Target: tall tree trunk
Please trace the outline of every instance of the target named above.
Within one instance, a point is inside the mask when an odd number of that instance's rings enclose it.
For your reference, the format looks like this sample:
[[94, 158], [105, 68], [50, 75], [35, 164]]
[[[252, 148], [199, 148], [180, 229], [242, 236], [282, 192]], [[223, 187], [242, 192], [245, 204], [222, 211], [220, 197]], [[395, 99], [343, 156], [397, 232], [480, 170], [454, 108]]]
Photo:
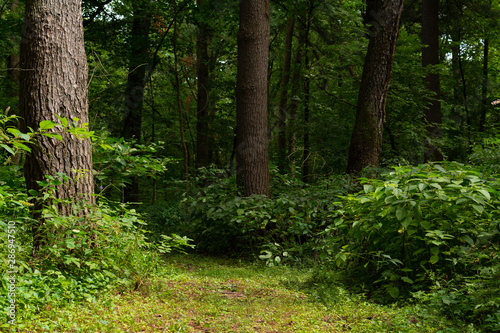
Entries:
[[356, 112], [356, 119], [350, 145], [347, 170], [348, 173], [357, 173], [369, 165], [378, 166], [382, 147], [383, 125], [385, 117], [385, 106], [391, 75], [397, 37], [399, 32], [400, 20], [404, 0], [396, 0], [382, 1], [375, 1], [373, 9], [369, 14], [373, 17], [369, 32], [369, 43], [364, 65]]
[[489, 38], [484, 38], [483, 61], [483, 70], [482, 93], [482, 101], [480, 118], [479, 125], [479, 131], [484, 133], [484, 126], [486, 119], [486, 115], [488, 107], [487, 101], [488, 85], [488, 69], [489, 47]]
[[[20, 111], [23, 118], [22, 128], [25, 132], [29, 127], [38, 129], [40, 121], [47, 120], [58, 122], [56, 115], [70, 119], [78, 117], [81, 123], [88, 123], [88, 108], [87, 85], [88, 68], [84, 45], [84, 37], [81, 4], [80, 0], [27, 0], [21, 46], [20, 101]], [[65, 133], [62, 141], [42, 136], [38, 140], [38, 144], [32, 146], [32, 152], [27, 156], [24, 168], [27, 189], [39, 191], [40, 187], [36, 181], [43, 181], [45, 175], [55, 175], [60, 172], [72, 177], [73, 181], [59, 185], [53, 194], [58, 199], [70, 199], [74, 202], [93, 204], [93, 186], [91, 148], [90, 140], [78, 138]], [[35, 252], [43, 242], [43, 236], [38, 233], [41, 221], [33, 227], [34, 246]], [[57, 212], [61, 215], [69, 215], [73, 213], [71, 204], [59, 204]], [[88, 212], [85, 208], [78, 212], [84, 217]]]
[[279, 131], [278, 136], [278, 165], [280, 173], [285, 173], [287, 170], [287, 160], [286, 151], [287, 147], [286, 140], [286, 125], [288, 109], [288, 92], [290, 76], [291, 60], [291, 54], [293, 34], [295, 24], [295, 20], [291, 15], [288, 19], [287, 23], [284, 47], [282, 71], [282, 76], [280, 86], [279, 115], [278, 113], [278, 127]]
[[309, 56], [310, 44], [309, 35], [311, 24], [312, 17], [313, 5], [314, 0], [307, 1], [308, 7], [308, 12], [306, 16], [305, 31], [304, 39], [305, 45], [304, 58], [304, 64], [307, 74], [304, 80], [304, 130], [303, 145], [304, 143], [302, 162], [302, 178], [303, 182], [307, 182], [309, 177], [309, 169], [310, 147], [309, 135], [310, 133], [309, 128], [310, 106], [310, 81], [311, 83], [310, 75]]
[[[179, 20], [177, 8], [177, 2], [178, 1], [174, 0], [174, 32], [173, 41], [174, 63], [175, 80], [176, 96], [176, 100], [179, 118], [179, 126], [181, 143], [183, 154], [183, 178], [187, 180], [189, 168], [189, 153], [185, 138], [185, 126], [182, 107], [181, 91], [180, 82], [180, 78], [178, 66], [178, 50], [177, 48], [178, 44]], [[186, 191], [187, 189], [188, 183], [186, 183]]]
[[[426, 126], [429, 139], [425, 146], [424, 157], [425, 161], [439, 161], [443, 158], [439, 150], [434, 145], [432, 141], [441, 137], [442, 133], [440, 126], [442, 121], [440, 97], [440, 80], [439, 73], [434, 72], [427, 74], [424, 80], [427, 87], [435, 96], [427, 100], [427, 106], [424, 113], [427, 124]], [[422, 0], [422, 42], [424, 46], [422, 49], [422, 64], [424, 68], [428, 66], [438, 65], [440, 61], [439, 56], [439, 1], [433, 0]]]
[[[141, 140], [142, 114], [144, 98], [144, 90], [146, 83], [146, 76], [147, 66], [149, 59], [149, 33], [151, 22], [151, 9], [150, 0], [133, 1], [133, 19], [130, 39], [129, 71], [125, 95], [125, 112], [123, 124], [122, 136], [128, 140], [133, 139], [139, 144]], [[138, 179], [132, 176], [131, 184], [128, 184], [124, 190], [124, 202], [139, 202], [139, 190]]]
[[[10, 80], [9, 85], [9, 97], [17, 97], [19, 94], [19, 85], [20, 75], [19, 71], [20, 61], [19, 49], [18, 51], [19, 40], [17, 36], [12, 36], [11, 39], [13, 49], [11, 53], [7, 59], [7, 73]], [[19, 7], [19, 0], [12, 0], [10, 4], [10, 11], [16, 13], [20, 12]]]
[[293, 178], [295, 170], [295, 160], [294, 156], [296, 149], [296, 137], [297, 127], [296, 122], [298, 106], [299, 106], [301, 86], [300, 84], [302, 75], [302, 60], [305, 47], [305, 28], [303, 25], [299, 25], [298, 46], [296, 50], [294, 65], [291, 90], [291, 100], [289, 110], [288, 138], [288, 153], [290, 166]]
[[[209, 90], [209, 82], [210, 78], [209, 73], [209, 67], [210, 59], [208, 50], [209, 40], [209, 33], [207, 23], [202, 21], [198, 26], [197, 45], [197, 128], [196, 145], [197, 143], [196, 154], [196, 168], [207, 166], [210, 162], [209, 128], [210, 116], [210, 109], [212, 104], [209, 100], [210, 93]], [[197, 0], [198, 10], [203, 11], [204, 3], [208, 0]]]
[[268, 0], [241, 0], [239, 8], [240, 25], [238, 33], [238, 63], [236, 91], [237, 117], [236, 153], [237, 169], [237, 184], [243, 191], [245, 196], [256, 194], [270, 195], [268, 146], [267, 135], [267, 80], [270, 34], [270, 12]]

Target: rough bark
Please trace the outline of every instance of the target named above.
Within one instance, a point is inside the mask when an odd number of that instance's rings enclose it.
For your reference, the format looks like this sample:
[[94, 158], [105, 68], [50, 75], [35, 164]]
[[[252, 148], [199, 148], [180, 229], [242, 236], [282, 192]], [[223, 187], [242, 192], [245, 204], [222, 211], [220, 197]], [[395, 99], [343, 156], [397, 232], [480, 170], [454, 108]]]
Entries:
[[270, 12], [268, 0], [240, 0], [240, 25], [238, 33], [238, 61], [236, 93], [237, 115], [236, 155], [237, 167], [237, 184], [243, 191], [245, 196], [256, 194], [270, 195], [268, 146], [267, 135], [267, 82], [270, 30]]
[[350, 145], [347, 170], [348, 173], [357, 173], [369, 165], [378, 166], [382, 147], [383, 123], [384, 124], [386, 99], [390, 81], [397, 37], [399, 32], [400, 21], [404, 0], [376, 0], [373, 5], [373, 10], [369, 13], [371, 16], [369, 32], [369, 43], [364, 65], [358, 99], [355, 124]]
[[[80, 0], [27, 0], [21, 46], [20, 103], [20, 111], [23, 118], [22, 128], [25, 132], [29, 128], [38, 128], [40, 121], [47, 120], [58, 122], [57, 115], [71, 119], [78, 116], [79, 124], [88, 123], [87, 77], [88, 73], [87, 60], [85, 52], [81, 4]], [[73, 202], [93, 203], [93, 186], [91, 148], [90, 140], [78, 138], [64, 133], [62, 141], [42, 136], [38, 140], [38, 144], [32, 146], [32, 153], [27, 156], [24, 167], [27, 189], [40, 191], [37, 181], [44, 180], [44, 175], [54, 175], [59, 172], [72, 177], [74, 181], [57, 186], [54, 196], [59, 199], [69, 199]], [[73, 213], [71, 205], [60, 204], [58, 208], [61, 215], [69, 215]], [[35, 249], [42, 242], [37, 232], [38, 224], [33, 228]], [[88, 212], [84, 209], [78, 212], [82, 216]]]
[[286, 173], [287, 159], [286, 151], [287, 147], [286, 138], [286, 125], [288, 109], [288, 93], [290, 77], [291, 59], [291, 54], [293, 34], [295, 24], [295, 20], [293, 17], [289, 17], [287, 23], [284, 47], [282, 71], [282, 76], [280, 86], [280, 94], [278, 120], [278, 165], [280, 173]]
[[[425, 161], [437, 161], [442, 160], [442, 156], [438, 149], [432, 144], [432, 140], [439, 138], [443, 134], [440, 126], [442, 119], [440, 97], [440, 80], [439, 73], [431, 72], [423, 79], [427, 87], [434, 95], [427, 101], [427, 106], [424, 113], [427, 124], [426, 126], [429, 138], [431, 141], [426, 143], [425, 148], [424, 157]], [[422, 42], [424, 46], [422, 49], [422, 64], [424, 68], [428, 66], [438, 65], [440, 61], [439, 56], [439, 1], [433, 0], [422, 0]]]

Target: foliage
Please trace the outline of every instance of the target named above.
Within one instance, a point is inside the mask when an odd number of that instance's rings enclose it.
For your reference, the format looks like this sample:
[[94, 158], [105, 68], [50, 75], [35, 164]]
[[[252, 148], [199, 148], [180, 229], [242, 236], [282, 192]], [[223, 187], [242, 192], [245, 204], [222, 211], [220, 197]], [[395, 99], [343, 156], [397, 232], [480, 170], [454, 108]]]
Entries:
[[483, 172], [496, 176], [500, 175], [500, 136], [493, 136], [488, 138], [483, 139], [483, 142], [474, 146], [473, 152], [469, 158], [472, 163], [477, 166], [482, 168]]
[[[310, 257], [312, 249], [312, 236], [326, 224], [328, 214], [336, 207], [329, 205], [329, 199], [337, 194], [345, 194], [354, 187], [349, 177], [332, 177], [314, 185], [306, 185], [299, 180], [286, 175], [280, 175], [274, 168], [272, 180], [274, 191], [271, 198], [260, 196], [238, 197], [234, 178], [220, 179], [206, 187], [201, 188], [196, 192], [191, 194], [190, 203], [190, 232], [200, 250], [218, 253], [225, 253], [230, 252], [241, 253], [246, 251], [255, 254], [263, 248], [263, 256], [283, 257], [289, 256], [289, 260]], [[282, 252], [287, 252], [286, 256]]]
[[113, 189], [120, 190], [131, 182], [131, 178], [136, 177], [147, 176], [156, 179], [166, 171], [166, 165], [172, 160], [168, 158], [158, 158], [156, 153], [163, 144], [162, 142], [145, 145], [125, 141], [123, 138], [117, 138], [109, 137], [106, 132], [97, 137], [94, 137], [93, 146], [93, 156], [94, 176], [96, 181], [96, 185], [100, 190], [100, 194], [105, 194]]
[[[478, 279], [476, 286], [485, 285], [492, 277], [491, 269], [498, 266], [497, 255], [493, 256], [491, 261], [485, 260], [485, 253], [496, 254], [500, 239], [500, 194], [498, 181], [484, 178], [481, 173], [470, 167], [455, 163], [423, 164], [417, 167], [399, 167], [377, 179], [362, 179], [364, 191], [344, 197], [344, 207], [332, 216], [331, 223], [321, 234], [324, 238], [320, 248], [322, 258], [346, 270], [346, 276], [357, 281], [354, 285], [360, 285], [356, 289], [376, 296], [389, 295], [394, 299], [410, 291], [426, 291], [436, 283], [456, 288], [459, 294], [471, 291], [471, 285], [464, 282], [471, 279]], [[492, 303], [484, 314], [492, 315], [499, 304], [495, 294], [499, 289], [497, 285], [493, 290]], [[471, 299], [482, 299], [475, 292]], [[474, 275], [482, 271], [486, 272], [486, 276]], [[485, 307], [471, 301], [476, 306]]]

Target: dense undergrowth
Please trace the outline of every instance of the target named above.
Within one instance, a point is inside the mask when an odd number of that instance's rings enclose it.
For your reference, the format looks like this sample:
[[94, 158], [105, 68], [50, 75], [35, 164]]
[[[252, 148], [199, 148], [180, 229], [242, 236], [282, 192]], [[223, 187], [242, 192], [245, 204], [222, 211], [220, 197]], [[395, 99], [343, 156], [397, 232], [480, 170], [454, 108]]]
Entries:
[[[491, 157], [492, 168], [484, 163], [479, 167], [454, 163], [439, 163], [366, 170], [366, 175], [356, 179], [341, 175], [321, 178], [313, 184], [305, 184], [295, 177], [272, 170], [272, 197], [240, 197], [234, 179], [221, 170], [200, 170], [199, 177], [189, 183], [171, 182], [173, 197], [168, 203], [157, 202], [153, 205], [133, 206], [141, 212], [106, 198], [115, 198], [132, 176], [151, 172], [154, 177], [164, 172], [168, 160], [154, 159], [155, 146], [137, 146], [105, 137], [94, 138], [98, 186], [102, 190], [95, 207], [82, 207], [76, 202], [61, 202], [52, 197], [56, 186], [72, 180], [62, 173], [40, 182], [41, 193], [26, 193], [20, 166], [6, 165], [0, 168], [0, 266], [2, 273], [0, 287], [1, 329], [9, 327], [10, 293], [15, 296], [15, 307], [21, 322], [52, 307], [64, 307], [68, 302], [97, 301], [101, 295], [138, 289], [150, 277], [161, 271], [162, 254], [175, 250], [184, 251], [195, 246], [199, 253], [231, 255], [259, 260], [265, 266], [289, 266], [315, 269], [310, 281], [321, 290], [334, 290], [340, 283], [349, 291], [379, 303], [420, 304], [459, 321], [463, 320], [485, 331], [500, 331], [500, 184], [496, 167], [496, 155], [487, 151], [488, 145], [476, 150], [470, 162], [477, 162], [485, 154]], [[87, 216], [59, 216], [57, 205], [73, 205], [74, 210], [89, 209]], [[32, 137], [11, 130], [10, 149], [23, 149], [23, 141]], [[32, 200], [42, 200], [42, 224], [32, 218]], [[34, 252], [32, 234], [35, 226], [43, 240], [42, 246]], [[320, 298], [328, 305], [331, 294], [320, 292]]]

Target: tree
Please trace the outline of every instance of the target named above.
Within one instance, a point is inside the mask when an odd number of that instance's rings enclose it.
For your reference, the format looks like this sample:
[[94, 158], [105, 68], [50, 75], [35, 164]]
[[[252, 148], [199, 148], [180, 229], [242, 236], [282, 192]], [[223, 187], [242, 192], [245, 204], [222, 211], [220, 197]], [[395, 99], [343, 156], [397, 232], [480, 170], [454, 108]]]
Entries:
[[[40, 122], [47, 120], [57, 122], [57, 115], [68, 119], [79, 118], [79, 124], [88, 123], [88, 111], [87, 82], [88, 70], [84, 44], [83, 24], [81, 10], [81, 0], [27, 0], [20, 53], [21, 61], [20, 90], [20, 111], [23, 118], [22, 127], [25, 132], [30, 128], [38, 128]], [[28, 190], [40, 191], [40, 187], [37, 182], [44, 180], [45, 175], [56, 175], [56, 173], [64, 173], [71, 177], [73, 181], [59, 185], [54, 194], [57, 199], [70, 199], [90, 204], [94, 202], [92, 169], [91, 146], [90, 140], [80, 138], [64, 133], [62, 142], [52, 138], [42, 136], [27, 157], [24, 167], [24, 173]], [[43, 241], [38, 233], [39, 224], [33, 226], [34, 246], [35, 250]], [[74, 214], [71, 205], [59, 204], [58, 213], [62, 215]], [[85, 208], [76, 213], [84, 216], [87, 212]]]
[[[146, 79], [147, 65], [149, 57], [149, 32], [151, 24], [151, 4], [149, 0], [138, 1], [136, 0], [132, 2], [133, 14], [133, 20], [130, 38], [129, 71], [125, 95], [125, 111], [122, 135], [125, 139], [134, 139], [139, 143], [141, 139], [142, 115], [144, 96], [144, 90], [146, 83]], [[130, 184], [128, 184], [124, 190], [124, 200], [127, 202], [138, 202], [139, 187], [137, 178], [133, 177]]]
[[[434, 66], [439, 64], [439, 1], [433, 0], [422, 0], [422, 41], [423, 45], [422, 54], [422, 63], [423, 67]], [[427, 124], [428, 135], [430, 140], [441, 137], [442, 133], [440, 126], [442, 120], [440, 96], [440, 74], [431, 69], [424, 80], [428, 88], [434, 95], [429, 99], [424, 113]], [[432, 143], [427, 143], [423, 158], [427, 161], [442, 160], [442, 155]]]
[[[209, 66], [210, 60], [208, 48], [210, 38], [209, 33], [209, 28], [205, 21], [209, 17], [205, 15], [200, 20], [200, 24], [198, 25], [197, 42], [197, 122], [196, 161], [196, 168], [207, 166], [210, 162], [209, 129], [209, 120], [211, 104], [209, 102]], [[206, 5], [206, 0], [197, 0], [197, 5], [199, 10], [202, 11]]]
[[238, 62], [236, 92], [237, 118], [236, 141], [237, 183], [244, 191], [245, 196], [256, 194], [270, 195], [267, 132], [267, 83], [270, 30], [270, 12], [268, 0], [241, 0], [239, 13], [240, 25], [238, 33]]
[[352, 134], [349, 152], [347, 173], [356, 173], [370, 165], [378, 167], [382, 148], [383, 125], [385, 117], [385, 106], [391, 75], [397, 37], [399, 32], [400, 21], [404, 0], [376, 0], [371, 3], [369, 15], [372, 19], [369, 23], [369, 43], [366, 55], [358, 98], [355, 126]]

